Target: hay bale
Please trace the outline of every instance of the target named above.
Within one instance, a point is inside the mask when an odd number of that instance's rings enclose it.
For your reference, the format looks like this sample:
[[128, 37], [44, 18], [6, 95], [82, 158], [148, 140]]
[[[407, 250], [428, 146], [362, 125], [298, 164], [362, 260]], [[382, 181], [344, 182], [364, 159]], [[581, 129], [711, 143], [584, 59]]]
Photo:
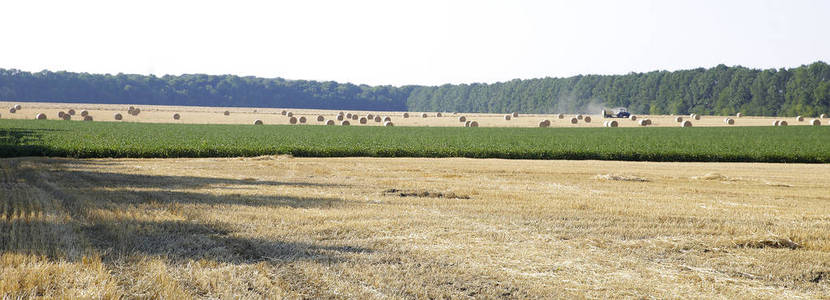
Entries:
[[805, 121], [803, 120], [805, 119], [801, 116], [797, 116], [796, 119], [796, 121], [801, 122]]
[[460, 116], [458, 119], [459, 122], [466, 122], [467, 120], [465, 116]]
[[421, 114], [422, 118], [427, 118], [428, 117], [427, 113], [423, 113]]
[[13, 114], [16, 113], [16, 108], [13, 107], [9, 109], [9, 112]]
[[91, 115], [87, 115], [83, 117], [83, 120], [86, 121], [93, 121], [93, 117]]
[[263, 125], [263, 121], [259, 119], [257, 119], [254, 121], [254, 125]]
[[442, 113], [438, 112], [436, 115], [436, 117], [442, 117]]
[[819, 126], [821, 125], [821, 121], [818, 119], [814, 119], [810, 120], [809, 124], [813, 126]]
[[590, 116], [584, 116], [583, 121], [586, 123], [590, 123], [592, 119]]
[[316, 119], [319, 122], [325, 121], [325, 120], [324, 116], [320, 115], [318, 115]]
[[378, 122], [378, 123], [382, 121], [382, 118], [379, 116], [375, 116], [374, 121], [374, 122]]
[[287, 111], [287, 110], [282, 110], [280, 113], [280, 114], [285, 116], [285, 114], [286, 116], [288, 112]]
[[780, 120], [776, 120], [773, 122], [773, 126], [779, 126], [781, 121]]
[[66, 112], [70, 115], [75, 115], [76, 113], [77, 112], [73, 109], [70, 109]]
[[293, 112], [289, 112], [291, 111], [287, 112], [286, 116], [289, 117], [293, 117], [294, 113], [293, 115]]
[[22, 108], [22, 106], [18, 104], [16, 105], [14, 105], [14, 109], [17, 111], [21, 110]]
[[649, 124], [649, 119], [640, 119], [638, 122], [639, 125], [642, 126], [648, 126]]
[[476, 121], [471, 121], [470, 124], [469, 128], [470, 127], [479, 127], [479, 123]]
[[683, 121], [683, 118], [679, 116], [675, 117], [675, 122], [680, 123], [684, 122]]
[[619, 123], [615, 120], [608, 120], [610, 121], [606, 121], [605, 127], [618, 127], [619, 125]]
[[61, 119], [62, 119], [65, 114], [63, 111], [59, 111], [57, 114], [58, 118]]
[[539, 122], [539, 127], [546, 128], [544, 127], [549, 127], [551, 123], [550, 120], [544, 119]]
[[226, 110], [226, 111], [223, 112], [224, 117], [225, 116], [229, 116], [230, 114], [230, 112]]
[[408, 112], [406, 112], [403, 114], [403, 118], [409, 118], [409, 116], [410, 116]]
[[89, 114], [87, 110], [81, 110], [80, 113], [80, 115], [84, 117], [88, 115]]
[[512, 115], [512, 117], [516, 118], [520, 116], [519, 115], [517, 112], [513, 112]]
[[387, 116], [384, 116], [383, 118], [383, 122], [390, 122], [392, 121], [391, 117]]
[[393, 122], [389, 121], [387, 121], [383, 123], [383, 126], [386, 127], [392, 127], [394, 126]]
[[785, 120], [781, 120], [779, 124], [779, 126], [788, 126], [788, 122]]
[[352, 116], [352, 120], [358, 120], [359, 118], [357, 114], [353, 114]]
[[368, 120], [372, 120], [374, 118], [373, 114], [370, 113], [368, 114], [364, 117]]
[[136, 107], [134, 110], [134, 114], [136, 117], [139, 113], [140, 115], [141, 109], [137, 107]]
[[43, 120], [47, 119], [47, 118], [46, 114], [42, 113], [38, 113], [35, 118], [38, 120]]
[[178, 113], [174, 113], [172, 117], [173, 117], [174, 120], [179, 120], [181, 117], [182, 116]]
[[827, 115], [826, 114], [822, 114], [818, 117], [821, 119], [827, 118]]
[[742, 116], [742, 112], [741, 114], [740, 112], [736, 114], [737, 119], [738, 118], [741, 118]]
[[113, 117], [114, 117], [115, 120], [119, 120], [119, 121], [123, 119], [123, 116], [119, 113], [115, 113]]
[[696, 114], [692, 113], [694, 114], [690, 114], [690, 119], [696, 120], [700, 120], [700, 116]]
[[579, 120], [581, 120], [585, 117], [581, 114], [579, 114], [575, 117]]
[[359, 123], [362, 124], [367, 124], [368, 120], [366, 117], [362, 117], [360, 118], [359, 119]]
[[350, 121], [348, 120], [344, 120], [340, 122], [340, 125], [343, 126], [348, 126], [350, 125]]
[[351, 119], [352, 117], [352, 113], [346, 113], [346, 119]]
[[637, 119], [637, 116], [633, 115], [630, 115], [629, 118], [629, 120], [634, 121], [638, 120]]
[[465, 121], [465, 127], [470, 127], [471, 120], [470, 122], [470, 120], [466, 120], [468, 121]]
[[71, 120], [71, 115], [67, 114], [64, 114], [62, 118], [64, 120]]
[[509, 120], [507, 121], [511, 120], [511, 116], [510, 114], [506, 114], [505, 116], [504, 114], [504, 120]]
[[734, 125], [734, 119], [729, 118], [725, 118], [724, 120], [724, 124], [725, 123], [729, 125]]
[[577, 124], [578, 122], [578, 118], [576, 117], [572, 117], [570, 121], [571, 124]]
[[692, 127], [692, 122], [688, 120], [681, 122], [681, 127]]
[[344, 119], [344, 115], [338, 114], [336, 117], [337, 121], [343, 121]]
[[296, 117], [292, 116], [289, 119], [289, 123], [291, 124], [295, 124], [299, 121], [298, 120]]
[[333, 120], [327, 120], [325, 124], [328, 125], [335, 125], [335, 121]]
[[307, 118], [304, 116], [302, 116], [298, 118], [299, 123], [305, 124], [307, 122]]
[[558, 114], [557, 117], [559, 119], [564, 119], [564, 114]]

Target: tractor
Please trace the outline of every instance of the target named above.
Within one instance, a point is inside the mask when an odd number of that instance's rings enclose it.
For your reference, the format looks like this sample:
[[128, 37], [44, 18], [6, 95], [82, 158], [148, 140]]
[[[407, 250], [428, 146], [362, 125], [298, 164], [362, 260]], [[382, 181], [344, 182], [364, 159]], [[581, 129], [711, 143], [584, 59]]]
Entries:
[[623, 107], [619, 107], [610, 110], [608, 109], [604, 109], [602, 110], [602, 114], [604, 118], [627, 118], [631, 115], [627, 110], [627, 109]]

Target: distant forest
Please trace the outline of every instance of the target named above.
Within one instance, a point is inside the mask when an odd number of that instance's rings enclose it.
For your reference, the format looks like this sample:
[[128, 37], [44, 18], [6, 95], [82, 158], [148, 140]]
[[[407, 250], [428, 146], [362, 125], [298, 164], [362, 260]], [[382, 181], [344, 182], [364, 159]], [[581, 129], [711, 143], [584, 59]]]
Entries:
[[306, 108], [354, 110], [477, 112], [500, 113], [512, 112], [533, 113], [577, 112], [596, 113], [599, 107], [628, 107], [633, 113], [667, 114], [732, 114], [739, 112], [749, 115], [772, 116], [816, 115], [830, 112], [830, 66], [822, 61], [788, 69], [771, 69], [763, 70], [721, 65], [708, 69], [702, 68], [670, 72], [659, 71], [621, 75], [583, 75], [564, 78], [520, 79], [490, 84], [468, 84], [433, 86], [373, 86], [345, 83], [218, 75], [149, 76], [125, 74], [109, 75], [44, 71], [33, 73], [10, 69], [0, 69], [0, 100], [13, 101], [85, 102], [94, 103], [250, 107]]

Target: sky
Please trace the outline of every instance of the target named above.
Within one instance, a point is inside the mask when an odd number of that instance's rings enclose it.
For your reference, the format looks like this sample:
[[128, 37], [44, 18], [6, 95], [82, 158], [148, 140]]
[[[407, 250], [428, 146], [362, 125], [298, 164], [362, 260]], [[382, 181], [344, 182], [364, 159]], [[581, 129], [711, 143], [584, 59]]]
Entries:
[[795, 67], [817, 61], [830, 62], [830, 0], [750, 1], [589, 0], [577, 1], [402, 1], [376, 0], [240, 1], [32, 1], [0, 1], [0, 68], [36, 71], [46, 70], [96, 73], [171, 74], [200, 73], [343, 82], [376, 85], [431, 85], [502, 81], [546, 77], [566, 77], [582, 74], [616, 74], [711, 67], [721, 64], [761, 68]]

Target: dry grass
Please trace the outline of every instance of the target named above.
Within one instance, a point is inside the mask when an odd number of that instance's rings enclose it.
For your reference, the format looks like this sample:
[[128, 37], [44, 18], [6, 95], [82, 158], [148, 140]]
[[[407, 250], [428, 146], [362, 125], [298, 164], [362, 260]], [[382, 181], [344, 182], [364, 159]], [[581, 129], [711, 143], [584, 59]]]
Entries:
[[[301, 158], [264, 156], [255, 158], [83, 160], [34, 158], [0, 159], [0, 298], [34, 297], [107, 298], [122, 296], [148, 298], [518, 298], [576, 297], [677, 298], [818, 298], [830, 296], [830, 178], [806, 174], [830, 174], [830, 165], [683, 163], [447, 159]], [[612, 174], [626, 170], [609, 178], [648, 178], [647, 182], [597, 179], [597, 174]]]

